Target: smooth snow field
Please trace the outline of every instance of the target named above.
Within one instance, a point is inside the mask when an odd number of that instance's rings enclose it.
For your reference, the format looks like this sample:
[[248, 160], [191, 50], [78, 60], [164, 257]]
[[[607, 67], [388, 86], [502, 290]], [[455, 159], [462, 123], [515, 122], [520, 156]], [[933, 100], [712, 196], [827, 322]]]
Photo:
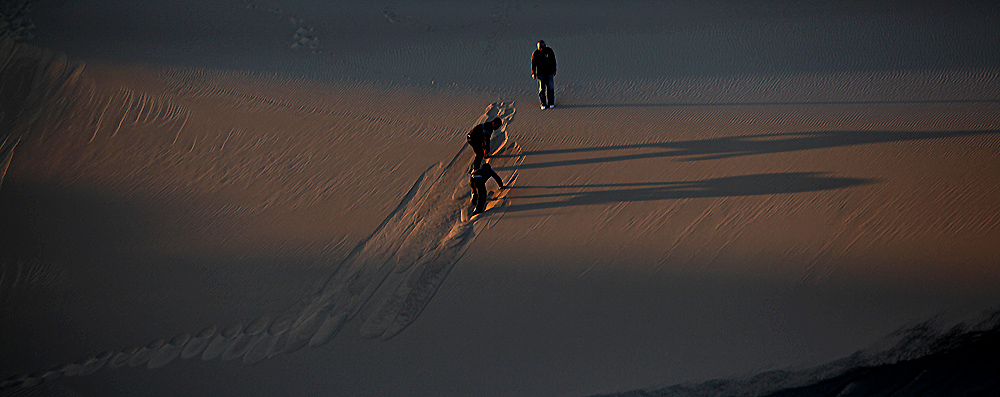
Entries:
[[[1000, 7], [995, 2], [573, 1], [205, 1], [17, 0], [0, 5], [0, 396], [873, 396], [1000, 395], [1000, 230]], [[491, 165], [510, 188], [499, 192], [491, 180], [488, 211], [468, 222], [461, 216], [470, 201], [469, 170], [474, 154], [465, 141], [470, 128], [498, 117], [504, 122], [491, 139]], [[540, 110], [529, 56], [542, 38], [557, 56], [556, 108]]]

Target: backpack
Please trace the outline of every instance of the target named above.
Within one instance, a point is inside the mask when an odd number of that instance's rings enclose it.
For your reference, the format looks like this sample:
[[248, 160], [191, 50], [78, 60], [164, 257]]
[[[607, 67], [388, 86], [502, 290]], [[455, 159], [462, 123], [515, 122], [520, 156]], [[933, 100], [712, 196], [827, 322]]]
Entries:
[[485, 126], [483, 123], [472, 129], [467, 135], [467, 142], [474, 145], [483, 143], [488, 135], [485, 132]]

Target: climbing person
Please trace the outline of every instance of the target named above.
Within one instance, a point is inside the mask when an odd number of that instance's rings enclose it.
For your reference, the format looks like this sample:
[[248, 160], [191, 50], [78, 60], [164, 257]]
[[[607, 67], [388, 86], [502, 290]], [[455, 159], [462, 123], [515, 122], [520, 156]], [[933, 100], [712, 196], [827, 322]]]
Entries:
[[554, 94], [554, 77], [556, 73], [556, 61], [554, 53], [552, 49], [546, 46], [544, 40], [537, 41], [537, 49], [532, 53], [531, 60], [531, 64], [532, 78], [538, 80], [540, 107], [543, 110], [555, 107]]
[[492, 133], [501, 127], [503, 121], [499, 118], [494, 118], [493, 120], [480, 124], [473, 128], [467, 135], [467, 142], [472, 148], [475, 154], [475, 158], [471, 170], [474, 171], [479, 169], [483, 160], [489, 157], [490, 149], [490, 141]]
[[500, 190], [505, 189], [505, 185], [499, 175], [494, 171], [488, 163], [483, 163], [481, 167], [472, 172], [470, 176], [470, 183], [472, 191], [472, 200], [471, 204], [476, 206], [471, 215], [474, 216], [483, 212], [487, 203], [488, 195], [486, 184], [489, 178], [493, 178], [497, 183]]

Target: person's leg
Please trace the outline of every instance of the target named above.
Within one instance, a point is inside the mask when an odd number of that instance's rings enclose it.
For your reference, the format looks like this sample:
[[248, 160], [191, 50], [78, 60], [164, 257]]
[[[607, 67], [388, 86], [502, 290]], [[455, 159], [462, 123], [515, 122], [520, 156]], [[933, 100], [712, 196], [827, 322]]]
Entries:
[[485, 210], [488, 194], [484, 183], [476, 183], [475, 186], [476, 193], [478, 200], [476, 204], [475, 212], [481, 212]]
[[549, 106], [555, 106], [554, 95], [554, 76], [550, 74], [546, 80], [546, 84], [547, 102]]
[[475, 153], [475, 158], [473, 164], [473, 170], [477, 170], [479, 169], [484, 158], [485, 154], [484, 148], [480, 146], [472, 146]]
[[539, 86], [539, 92], [538, 94], [541, 106], [545, 107], [549, 104], [546, 101], [546, 87], [547, 85], [546, 80], [546, 76], [536, 75]]

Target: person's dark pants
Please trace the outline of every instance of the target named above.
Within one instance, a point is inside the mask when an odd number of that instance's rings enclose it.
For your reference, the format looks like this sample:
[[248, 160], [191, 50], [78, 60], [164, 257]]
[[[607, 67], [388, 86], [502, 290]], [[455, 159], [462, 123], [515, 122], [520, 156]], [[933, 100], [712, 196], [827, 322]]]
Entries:
[[554, 75], [538, 75], [537, 78], [539, 85], [539, 97], [541, 105], [546, 106], [550, 106], [554, 105]]
[[488, 193], [486, 187], [486, 178], [471, 178], [472, 192], [472, 201], [475, 206], [475, 212], [481, 212], [485, 210], [488, 197]]
[[470, 141], [469, 143], [475, 153], [475, 157], [472, 168], [473, 171], [479, 169], [483, 161], [487, 157], [487, 153], [489, 149], [489, 142], [481, 143], [477, 145]]

